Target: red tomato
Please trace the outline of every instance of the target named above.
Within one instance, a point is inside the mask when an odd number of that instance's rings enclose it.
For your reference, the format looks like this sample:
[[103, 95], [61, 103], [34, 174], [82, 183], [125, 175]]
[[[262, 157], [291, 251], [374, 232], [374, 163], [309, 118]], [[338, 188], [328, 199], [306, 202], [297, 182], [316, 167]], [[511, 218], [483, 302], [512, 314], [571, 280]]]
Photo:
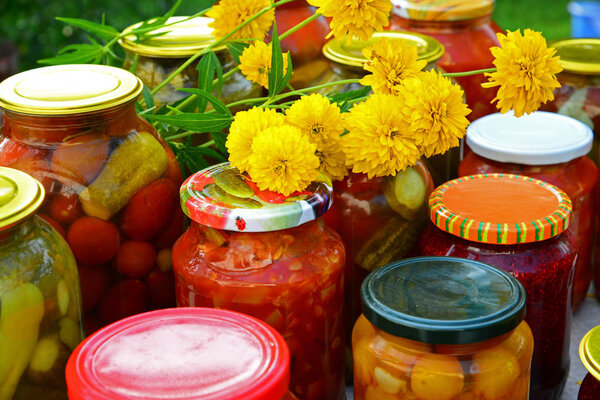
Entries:
[[65, 183], [70, 186], [75, 184], [87, 185], [93, 181], [105, 165], [110, 149], [110, 140], [107, 136], [101, 135], [90, 134], [76, 137], [60, 145], [54, 152], [52, 159], [52, 170], [58, 180]]
[[99, 265], [108, 262], [116, 255], [119, 248], [120, 241], [118, 228], [112, 223], [93, 217], [84, 216], [76, 220], [68, 230], [67, 237], [68, 242], [77, 260], [84, 264], [92, 266]]
[[37, 215], [43, 219], [53, 227], [62, 237], [66, 239], [66, 234], [65, 230], [61, 224], [54, 219], [49, 216], [44, 214], [38, 213]]
[[83, 311], [87, 312], [96, 306], [108, 288], [109, 282], [109, 273], [106, 266], [101, 266], [91, 267], [79, 264], [78, 267], [81, 290]]
[[176, 210], [173, 215], [173, 217], [169, 225], [158, 237], [153, 240], [155, 247], [160, 250], [168, 248], [171, 248], [176, 241], [181, 235], [183, 231], [184, 225], [184, 216], [182, 210]]
[[49, 161], [50, 155], [50, 150], [34, 148], [13, 140], [3, 140], [0, 144], [0, 165], [16, 169], [29, 174], [41, 182], [47, 192], [50, 191], [53, 180], [53, 175], [51, 170]]
[[150, 296], [150, 301], [153, 307], [158, 308], [164, 308], [175, 307], [175, 285], [173, 272], [163, 272], [156, 268], [150, 273], [146, 279], [146, 284], [148, 288]]
[[148, 291], [143, 282], [135, 279], [127, 279], [117, 283], [108, 290], [101, 302], [99, 306], [99, 314], [101, 319], [104, 324], [109, 324], [123, 318], [146, 311], [148, 304]]
[[156, 252], [154, 248], [150, 243], [142, 241], [126, 241], [121, 244], [115, 260], [115, 268], [122, 274], [131, 278], [140, 278], [145, 276], [151, 272], [156, 262]]
[[50, 216], [62, 224], [69, 225], [82, 216], [83, 212], [77, 194], [56, 194], [52, 196], [48, 206]]
[[120, 224], [123, 231], [132, 238], [136, 240], [148, 240], [157, 236], [168, 226], [178, 205], [178, 194], [176, 186], [168, 179], [163, 178], [155, 181], [134, 195], [121, 213]]

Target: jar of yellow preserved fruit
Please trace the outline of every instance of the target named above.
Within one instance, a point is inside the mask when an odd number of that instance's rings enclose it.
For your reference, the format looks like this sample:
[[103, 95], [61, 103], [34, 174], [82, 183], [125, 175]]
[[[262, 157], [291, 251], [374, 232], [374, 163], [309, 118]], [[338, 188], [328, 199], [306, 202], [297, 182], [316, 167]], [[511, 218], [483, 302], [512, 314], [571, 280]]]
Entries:
[[370, 274], [362, 286], [363, 313], [356, 323], [352, 335], [354, 366], [354, 400], [476, 400], [527, 400], [529, 396], [530, 365], [533, 349], [533, 338], [530, 328], [523, 320], [525, 312], [525, 289], [514, 277], [492, 266], [475, 261], [448, 257], [424, 257], [405, 260], [387, 265]]

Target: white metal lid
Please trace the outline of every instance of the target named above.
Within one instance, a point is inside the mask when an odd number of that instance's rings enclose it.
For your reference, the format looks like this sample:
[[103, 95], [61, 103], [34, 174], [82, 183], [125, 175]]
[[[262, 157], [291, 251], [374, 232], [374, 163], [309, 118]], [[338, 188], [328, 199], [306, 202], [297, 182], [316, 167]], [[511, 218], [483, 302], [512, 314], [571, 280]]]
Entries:
[[511, 112], [503, 114], [498, 113], [485, 116], [471, 123], [467, 129], [466, 144], [478, 155], [499, 162], [508, 162], [529, 165], [545, 165], [563, 163], [587, 155], [592, 148], [593, 132], [588, 126], [573, 118], [560, 114], [538, 111], [518, 118]]

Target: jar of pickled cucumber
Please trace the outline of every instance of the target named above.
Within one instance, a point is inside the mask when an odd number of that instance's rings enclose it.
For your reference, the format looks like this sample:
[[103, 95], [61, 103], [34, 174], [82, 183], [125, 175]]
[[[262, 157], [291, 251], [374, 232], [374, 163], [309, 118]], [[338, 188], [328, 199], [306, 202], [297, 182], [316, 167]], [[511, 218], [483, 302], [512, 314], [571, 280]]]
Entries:
[[44, 199], [44, 187], [29, 175], [14, 169], [0, 167], [0, 400], [29, 400], [33, 399], [62, 400], [66, 398], [64, 371], [69, 355], [84, 337], [82, 326], [81, 298], [76, 263], [72, 253], [62, 236], [48, 223], [34, 214]]
[[124, 319], [93, 334], [78, 347], [69, 359], [66, 371], [69, 400], [136, 400], [149, 399], [162, 400], [290, 400], [288, 389], [290, 369], [290, 358], [288, 349], [282, 336], [264, 322], [240, 313], [206, 308], [174, 308], [145, 313]]
[[[128, 35], [118, 41], [126, 53], [123, 69], [132, 70], [140, 78], [145, 86], [152, 90], [184, 64], [189, 58], [199, 51], [206, 48], [216, 40], [212, 33], [212, 28], [207, 26], [213, 19], [205, 17], [192, 18], [179, 16], [168, 18], [166, 26], [149, 33], [158, 35], [146, 39], [138, 40], [136, 35]], [[154, 99], [156, 106], [166, 103], [173, 104], [190, 94], [177, 89], [198, 87], [198, 60], [189, 65], [177, 76], [155, 94]], [[248, 80], [239, 71], [234, 73], [227, 79], [223, 83], [220, 99], [227, 103], [254, 97], [260, 97], [262, 89]], [[224, 74], [234, 69], [237, 65], [225, 45], [213, 49], [221, 64]], [[123, 30], [125, 34], [140, 26], [139, 22]]]
[[292, 359], [290, 390], [301, 400], [344, 400], [344, 342], [342, 322], [344, 271], [344, 248], [339, 236], [326, 225], [321, 217], [331, 205], [331, 188], [327, 183], [315, 182], [304, 191], [285, 196], [272, 192], [259, 190], [256, 185], [228, 164], [224, 163], [205, 169], [188, 178], [181, 188], [181, 202], [184, 212], [192, 219], [191, 226], [173, 246], [173, 267], [175, 274], [178, 306], [214, 307], [243, 312], [265, 321], [283, 335], [289, 347]]
[[0, 164], [27, 172], [42, 182], [48, 194], [38, 214], [53, 225], [67, 240], [77, 260], [82, 289], [83, 308], [88, 332], [127, 316], [156, 308], [170, 307], [175, 304], [174, 281], [171, 269], [171, 247], [183, 229], [183, 215], [179, 207], [178, 190], [182, 179], [178, 164], [171, 150], [150, 125], [136, 114], [135, 101], [142, 89], [141, 80], [123, 69], [96, 65], [63, 65], [35, 69], [15, 75], [0, 83], [0, 107], [5, 111], [5, 123], [0, 135]]
[[569, 229], [572, 205], [568, 195], [554, 185], [526, 176], [498, 173], [488, 173], [458, 178], [437, 188], [429, 198], [429, 213], [431, 222], [422, 235], [419, 244], [420, 254], [426, 256], [449, 256], [481, 261], [499, 268], [515, 276], [523, 285], [527, 294], [527, 312], [525, 319], [532, 329], [535, 343], [531, 369], [531, 399], [559, 400], [569, 373], [569, 351], [572, 315], [572, 293], [577, 255], [575, 236]]
[[600, 397], [600, 325], [587, 333], [580, 342], [579, 353], [582, 363], [588, 371], [588, 373], [582, 381], [577, 400], [598, 400]]
[[492, 400], [529, 400], [530, 365], [533, 349], [533, 336], [528, 324], [523, 320], [525, 312], [525, 289], [515, 278], [501, 270], [478, 261], [447, 257], [423, 257], [404, 260], [387, 265], [370, 274], [363, 284], [361, 293], [364, 313], [355, 324], [352, 339], [354, 362], [354, 400], [369, 400], [417, 399], [422, 400], [481, 399]]
[[[465, 71], [492, 68], [494, 57], [490, 51], [491, 47], [500, 45], [496, 35], [503, 31], [490, 19], [494, 8], [494, 0], [391, 0], [394, 6], [390, 26], [391, 30], [405, 30], [432, 36], [443, 44], [447, 50], [444, 55], [438, 62], [438, 66], [448, 72], [461, 72]], [[490, 102], [496, 97], [497, 89], [480, 87], [482, 83], [487, 82], [487, 78], [482, 74], [455, 78], [465, 91], [466, 103], [472, 111], [468, 116], [469, 120], [474, 120], [496, 111], [496, 106]]]

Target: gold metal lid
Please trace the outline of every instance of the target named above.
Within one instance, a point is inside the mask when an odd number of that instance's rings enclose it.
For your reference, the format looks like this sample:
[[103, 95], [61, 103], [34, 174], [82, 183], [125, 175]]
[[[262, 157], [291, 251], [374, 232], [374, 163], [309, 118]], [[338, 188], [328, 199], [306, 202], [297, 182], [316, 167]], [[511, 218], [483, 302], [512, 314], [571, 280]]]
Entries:
[[557, 53], [560, 57], [559, 63], [564, 70], [568, 72], [583, 74], [600, 74], [600, 38], [594, 39], [568, 39], [555, 42], [551, 45], [557, 50]]
[[580, 342], [579, 353], [581, 360], [586, 369], [598, 380], [600, 380], [600, 325], [587, 333]]
[[[163, 35], [157, 36], [141, 41], [137, 41], [136, 35], [129, 35], [119, 40], [119, 44], [126, 50], [144, 56], [167, 58], [173, 58], [189, 56], [208, 46], [216, 41], [212, 33], [213, 29], [207, 25], [213, 21], [213, 18], [203, 17], [198, 17], [187, 20], [184, 20], [189, 17], [178, 16], [169, 18], [166, 23], [172, 25], [163, 27], [151, 32], [152, 34], [163, 33]], [[141, 22], [124, 29], [123, 33], [127, 33], [140, 26]], [[219, 46], [215, 51], [222, 50], [226, 46]]]
[[13, 169], [4, 167], [0, 167], [0, 230], [10, 227], [21, 221], [36, 211], [42, 203], [44, 196], [44, 189], [41, 183], [26, 173]]
[[392, 0], [393, 8], [393, 13], [403, 18], [414, 20], [427, 21], [457, 21], [477, 18], [492, 14], [494, 7], [494, 0], [438, 0], [434, 1], [428, 0]]
[[329, 59], [333, 61], [344, 65], [356, 67], [362, 67], [368, 60], [362, 53], [363, 49], [374, 45], [379, 39], [384, 38], [391, 40], [401, 40], [417, 46], [418, 59], [427, 61], [428, 63], [436, 61], [443, 56], [445, 50], [443, 45], [435, 39], [429, 36], [412, 32], [396, 31], [387, 31], [383, 32], [376, 32], [368, 41], [363, 41], [356, 38], [352, 39], [350, 43], [346, 43], [346, 38], [335, 38], [326, 43], [323, 47], [323, 54]]
[[142, 82], [136, 76], [125, 70], [113, 67], [100, 65], [73, 64], [39, 68], [20, 73], [6, 79], [0, 83], [0, 107], [10, 111], [26, 114], [41, 115], [60, 115], [85, 113], [110, 108], [136, 99], [140, 94], [143, 88]]

